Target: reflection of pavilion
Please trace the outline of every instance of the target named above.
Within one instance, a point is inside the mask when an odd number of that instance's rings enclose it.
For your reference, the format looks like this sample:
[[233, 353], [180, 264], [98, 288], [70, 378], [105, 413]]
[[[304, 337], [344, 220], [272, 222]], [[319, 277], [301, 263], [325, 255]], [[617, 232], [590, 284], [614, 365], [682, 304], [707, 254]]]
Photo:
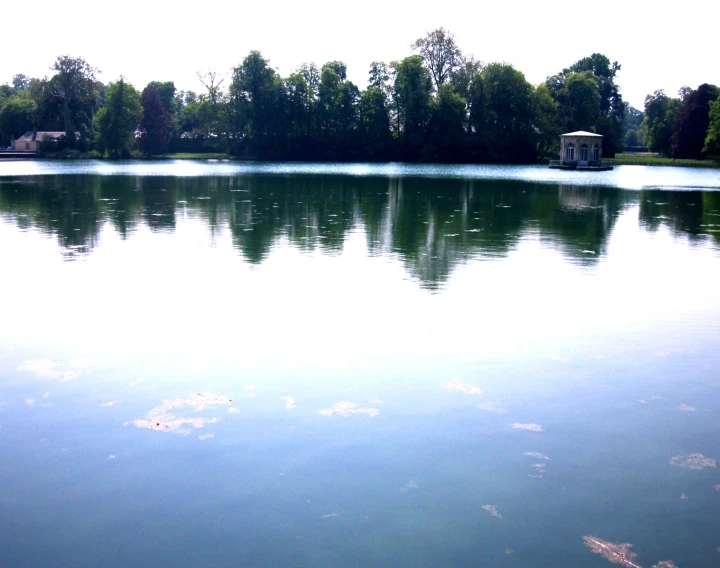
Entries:
[[559, 185], [558, 196], [559, 205], [564, 209], [575, 210], [598, 207], [600, 202], [598, 189], [593, 187], [587, 187], [567, 185]]
[[610, 162], [602, 160], [602, 135], [584, 131], [577, 131], [571, 133], [561, 134], [561, 140], [560, 159], [551, 161], [548, 167], [556, 169], [570, 169], [593, 170], [597, 171], [614, 169]]

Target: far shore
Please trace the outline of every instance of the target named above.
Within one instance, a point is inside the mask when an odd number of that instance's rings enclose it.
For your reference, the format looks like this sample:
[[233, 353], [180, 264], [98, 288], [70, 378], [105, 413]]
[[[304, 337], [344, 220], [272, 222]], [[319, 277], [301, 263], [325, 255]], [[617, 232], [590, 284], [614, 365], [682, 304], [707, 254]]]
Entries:
[[[720, 168], [720, 161], [711, 159], [704, 160], [686, 159], [674, 159], [651, 153], [621, 153], [610, 159], [615, 166], [624, 165], [657, 166], [711, 168]], [[131, 160], [207, 160], [230, 161], [250, 161], [246, 158], [240, 158], [224, 153], [168, 153], [160, 155], [148, 156], [135, 155], [126, 159]], [[0, 151], [0, 162], [34, 159], [49, 160], [68, 160], [105, 159], [96, 152], [81, 153], [77, 152], [60, 152], [51, 154], [27, 156], [23, 157], [10, 156], [6, 158]], [[550, 159], [546, 158], [538, 160], [537, 164], [544, 165], [548, 164]]]

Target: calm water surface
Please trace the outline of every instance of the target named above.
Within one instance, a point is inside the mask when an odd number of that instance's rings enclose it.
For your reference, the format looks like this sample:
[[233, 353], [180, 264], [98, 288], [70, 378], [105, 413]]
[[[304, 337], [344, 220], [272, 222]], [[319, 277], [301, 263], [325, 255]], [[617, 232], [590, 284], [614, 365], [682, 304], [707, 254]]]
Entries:
[[368, 566], [609, 566], [609, 561], [584, 546], [583, 535], [634, 546], [634, 564], [646, 567], [671, 558], [679, 567], [716, 565], [720, 557], [720, 383], [720, 171], [620, 166], [611, 172], [560, 172], [539, 167], [252, 164], [192, 162], [7, 162], [0, 165], [0, 566]]

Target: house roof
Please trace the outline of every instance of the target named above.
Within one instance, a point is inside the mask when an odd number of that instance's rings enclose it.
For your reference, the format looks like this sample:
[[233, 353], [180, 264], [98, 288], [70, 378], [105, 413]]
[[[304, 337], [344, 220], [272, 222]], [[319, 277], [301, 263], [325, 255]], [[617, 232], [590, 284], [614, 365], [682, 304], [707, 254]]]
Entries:
[[585, 131], [575, 131], [577, 132], [565, 133], [567, 134], [562, 134], [562, 136], [578, 136], [597, 137], [602, 138], [602, 135]]
[[17, 141], [25, 142], [38, 141], [42, 141], [45, 136], [55, 139], [65, 136], [66, 133], [63, 131], [28, 131], [17, 139]]

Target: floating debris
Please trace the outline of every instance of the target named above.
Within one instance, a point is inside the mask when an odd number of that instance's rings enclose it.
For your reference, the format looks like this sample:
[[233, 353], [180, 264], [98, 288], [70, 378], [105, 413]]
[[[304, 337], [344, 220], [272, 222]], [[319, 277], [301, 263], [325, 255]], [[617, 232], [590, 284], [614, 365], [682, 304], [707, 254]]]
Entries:
[[329, 416], [336, 414], [347, 417], [354, 414], [366, 414], [370, 417], [374, 417], [379, 414], [379, 410], [376, 408], [364, 408], [358, 407], [356, 403], [345, 401], [336, 402], [332, 407], [316, 411], [320, 414], [325, 416]]
[[670, 459], [670, 464], [689, 469], [700, 470], [706, 467], [716, 467], [716, 463], [715, 459], [707, 458], [700, 453], [694, 453], [692, 454], [675, 456]]
[[489, 403], [484, 403], [477, 406], [477, 408], [487, 412], [500, 413], [506, 413], [507, 409], [499, 407], [493, 402], [487, 402]]
[[680, 497], [682, 501], [683, 500], [687, 500], [688, 498], [688, 496], [684, 493], [682, 493]]
[[677, 568], [677, 565], [671, 560], [664, 560], [666, 561], [661, 561], [658, 563], [652, 566], [652, 568]]
[[466, 394], [471, 395], [479, 395], [483, 393], [478, 387], [463, 383], [457, 380], [453, 379], [446, 383], [444, 386], [445, 389], [453, 391], [460, 391]]
[[322, 516], [322, 518], [330, 518], [335, 517], [339, 515], [338, 513], [330, 513], [332, 514], [327, 514]]
[[27, 398], [26, 397], [25, 404], [31, 407], [34, 407], [35, 405], [35, 399], [31, 397]]
[[121, 402], [122, 401], [116, 400], [115, 401], [111, 401], [104, 403], [99, 404], [100, 407], [110, 407], [117, 404]]
[[539, 452], [524, 452], [523, 455], [525, 456], [532, 457], [536, 459], [541, 459], [551, 461], [551, 458]]
[[679, 410], [687, 412], [693, 412], [696, 410], [695, 407], [685, 404], [681, 404], [678, 408], [679, 408]]
[[713, 487], [713, 488], [715, 491], [720, 492], [720, 484], [718, 484]]
[[200, 435], [199, 434], [198, 439], [203, 441], [214, 437], [214, 434], [203, 434], [205, 435]]
[[481, 508], [486, 511], [490, 513], [491, 515], [495, 517], [502, 518], [502, 516], [500, 515], [496, 506], [488, 504], [489, 505], [482, 505]]
[[116, 455], [112, 454], [108, 456], [108, 460], [116, 459]]
[[532, 468], [539, 473], [545, 473], [546, 468], [546, 464], [544, 463], [537, 463], [531, 465]]
[[522, 430], [536, 432], [542, 432], [543, 428], [542, 425], [531, 423], [515, 423], [511, 424], [511, 428]]
[[632, 561], [638, 556], [629, 549], [633, 546], [628, 543], [614, 543], [602, 540], [594, 536], [583, 536], [584, 543], [595, 553], [604, 557], [612, 563], [618, 564], [630, 568], [642, 568]]
[[504, 551], [506, 555], [512, 555], [514, 552], [515, 551], [511, 548], [505, 548]]
[[409, 490], [417, 489], [418, 487], [417, 483], [413, 480], [410, 480], [407, 484], [400, 489], [400, 492], [406, 492]]

